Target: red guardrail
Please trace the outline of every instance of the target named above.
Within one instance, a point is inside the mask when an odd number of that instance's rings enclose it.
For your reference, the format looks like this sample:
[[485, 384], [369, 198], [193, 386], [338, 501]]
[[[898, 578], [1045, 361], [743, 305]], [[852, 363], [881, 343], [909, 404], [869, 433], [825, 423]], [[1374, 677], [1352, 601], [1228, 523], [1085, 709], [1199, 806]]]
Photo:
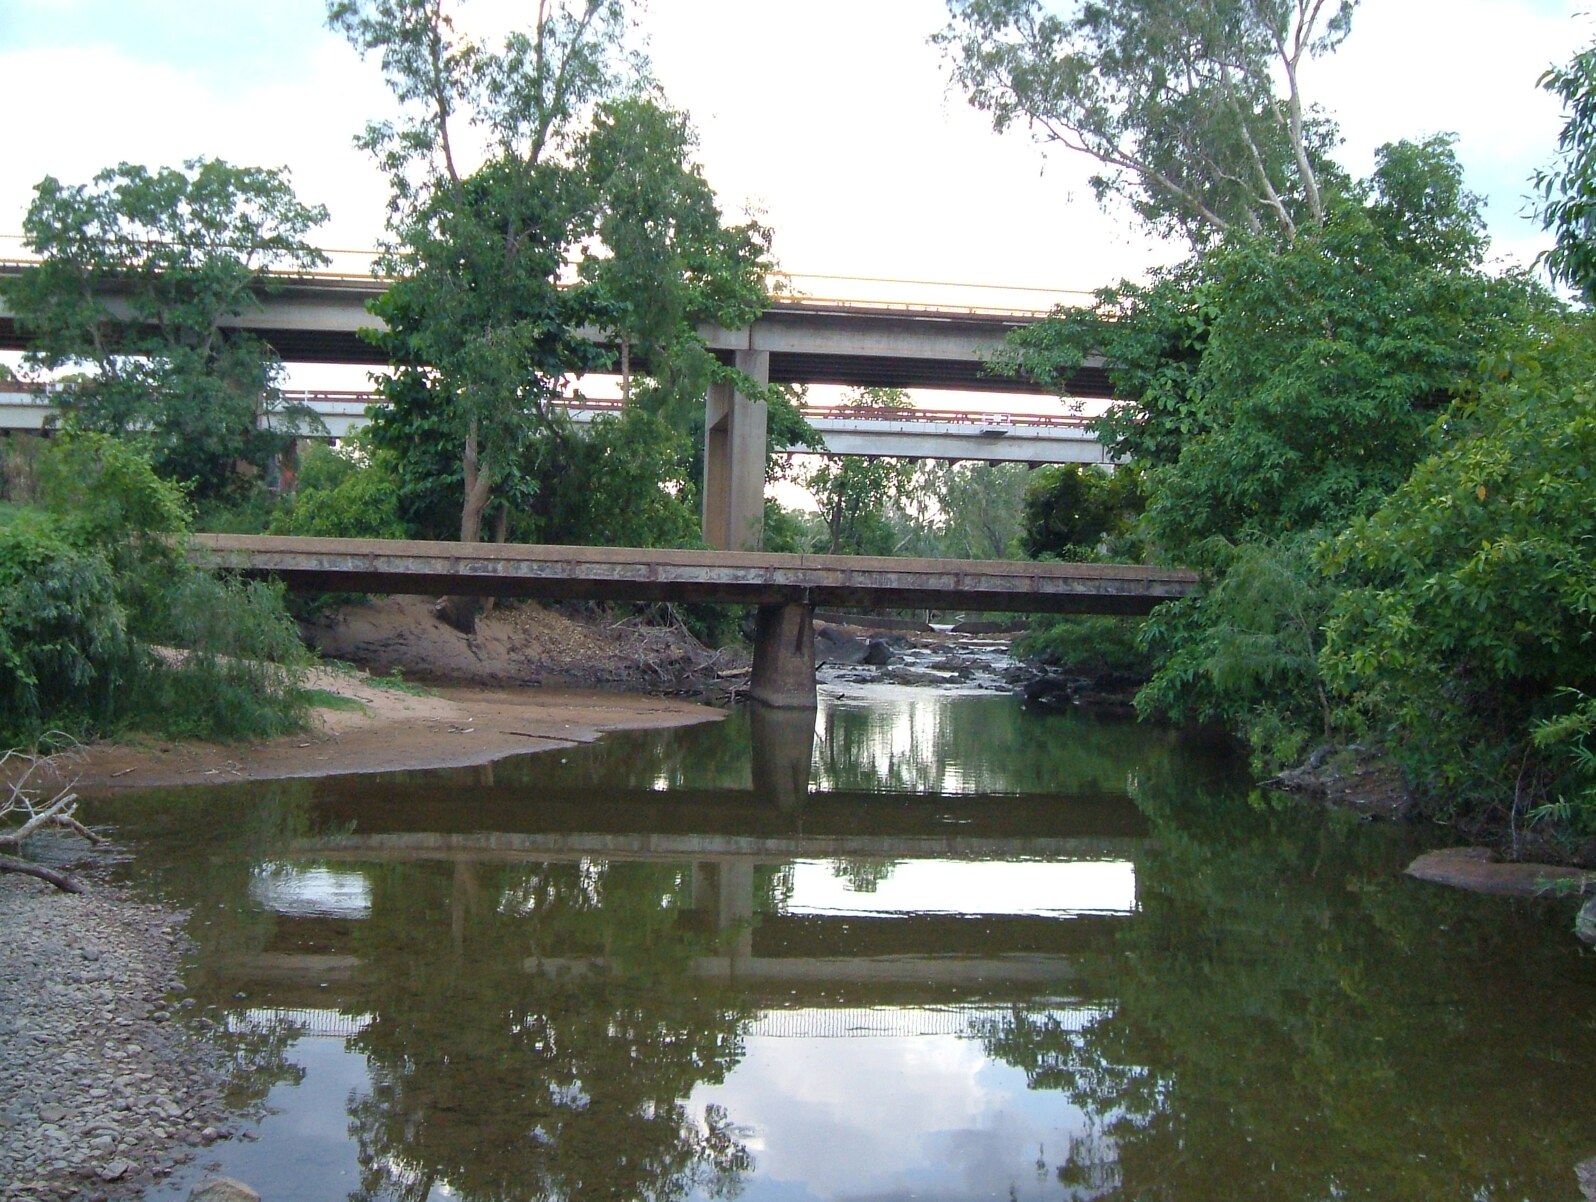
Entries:
[[[908, 408], [865, 406], [832, 406], [808, 404], [799, 407], [806, 419], [834, 419], [885, 422], [969, 425], [996, 427], [1084, 428], [1092, 419], [1080, 416], [1061, 414], [1010, 414], [958, 409]], [[372, 403], [375, 394], [358, 390], [288, 390], [283, 394], [286, 399], [308, 404], [316, 401], [365, 405]], [[562, 401], [566, 407], [607, 413], [621, 411], [624, 402], [614, 398], [572, 398]], [[22, 392], [47, 395], [53, 387], [46, 383], [13, 381], [0, 384], [0, 392]]]

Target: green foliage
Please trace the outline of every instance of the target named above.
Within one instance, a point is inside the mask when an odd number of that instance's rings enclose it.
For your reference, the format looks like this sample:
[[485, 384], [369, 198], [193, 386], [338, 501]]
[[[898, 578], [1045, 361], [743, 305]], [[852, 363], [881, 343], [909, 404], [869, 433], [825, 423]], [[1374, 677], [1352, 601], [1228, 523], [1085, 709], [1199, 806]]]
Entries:
[[[1203, 595], [1158, 609], [1143, 630], [1157, 669], [1137, 700], [1140, 711], [1186, 723], [1217, 722], [1247, 737], [1259, 767], [1276, 768], [1316, 743], [1366, 723], [1381, 731], [1394, 724], [1411, 775], [1437, 791], [1473, 790], [1473, 797], [1512, 795], [1533, 721], [1558, 714], [1540, 701], [1552, 685], [1584, 686], [1566, 677], [1528, 684], [1501, 664], [1485, 671], [1470, 657], [1441, 651], [1470, 628], [1440, 610], [1418, 617], [1406, 591], [1443, 587], [1447, 554], [1470, 555], [1502, 538], [1493, 523], [1447, 532], [1448, 548], [1417, 546], [1444, 538], [1432, 492], [1462, 493], [1478, 484], [1453, 458], [1501, 403], [1479, 399], [1510, 386], [1492, 382], [1480, 363], [1510, 363], [1518, 380], [1563, 319], [1553, 298], [1522, 275], [1487, 275], [1477, 198], [1468, 193], [1448, 139], [1384, 146], [1371, 179], [1328, 198], [1322, 227], [1301, 230], [1289, 244], [1232, 235], [1150, 283], [1105, 290], [1090, 310], [1063, 313], [1016, 338], [1013, 359], [1045, 378], [1063, 381], [1090, 350], [1102, 351], [1120, 394], [1133, 400], [1097, 422], [1109, 449], [1141, 465], [1148, 506], [1134, 534], [1155, 552], [1204, 571]], [[1525, 591], [1522, 609], [1505, 606], [1485, 587], [1450, 586], [1486, 636], [1510, 645], [1535, 623], [1532, 600], [1550, 571], [1529, 556], [1529, 525], [1511, 571]], [[1502, 490], [1497, 478], [1536, 461], [1527, 434], [1511, 452], [1498, 444], [1490, 496]], [[1571, 527], [1545, 507], [1536, 537], [1578, 560]], [[1315, 549], [1350, 524], [1353, 531], [1328, 568]], [[1062, 506], [1064, 526], [1085, 507]], [[1588, 657], [1567, 641], [1556, 654]], [[1338, 615], [1329, 637], [1322, 631], [1334, 604]], [[1556, 370], [1569, 378], [1567, 345]], [[1563, 469], [1582, 479], [1572, 452]], [[1338, 627], [1341, 642], [1320, 657]]]
[[[593, 206], [592, 226], [605, 253], [587, 247], [580, 267], [598, 327], [611, 331], [619, 347], [623, 397], [667, 418], [676, 429], [687, 430], [711, 381], [739, 377], [719, 362], [698, 333], [699, 322], [712, 322], [733, 330], [750, 324], [765, 309], [771, 231], [753, 222], [728, 227], [700, 167], [691, 159], [697, 140], [686, 115], [670, 107], [657, 93], [641, 92], [601, 104], [577, 148], [578, 164]], [[646, 375], [634, 394], [633, 372], [640, 362]]]
[[797, 554], [810, 550], [810, 532], [802, 514], [785, 508], [772, 498], [766, 497], [764, 507], [763, 528], [764, 532], [763, 549], [767, 552]]
[[1069, 464], [1047, 466], [1034, 471], [1023, 495], [1021, 547], [1028, 557], [1078, 558], [1082, 552], [1093, 556], [1104, 543], [1123, 535], [1144, 504], [1138, 470], [1127, 468], [1115, 470]]
[[[328, 21], [363, 52], [379, 52], [387, 81], [406, 111], [400, 124], [372, 124], [364, 140], [391, 177], [392, 270], [402, 277], [377, 306], [388, 328], [376, 338], [397, 370], [378, 385], [390, 405], [373, 416], [372, 445], [391, 456], [400, 481], [399, 516], [413, 533], [477, 540], [490, 521], [501, 534], [517, 523], [552, 541], [639, 539], [674, 545], [686, 537], [677, 518], [690, 499], [694, 452], [675, 436], [689, 433], [707, 387], [723, 381], [778, 408], [779, 395], [718, 362], [697, 332], [703, 321], [738, 329], [763, 311], [770, 234], [755, 222], [729, 226], [692, 155], [696, 140], [687, 119], [650, 88], [623, 48], [629, 13], [620, 0], [540, 4], [533, 26], [491, 47], [460, 32], [448, 5], [422, 0], [334, 0]], [[570, 378], [619, 367], [626, 404], [642, 414], [593, 432], [591, 447], [580, 447], [556, 402]], [[485, 163], [466, 172], [453, 156], [460, 118], [466, 111], [490, 144]], [[648, 433], [663, 435], [677, 462], [642, 444]], [[587, 337], [604, 330], [619, 354]], [[605, 507], [577, 492], [599, 487]], [[663, 469], [649, 479], [643, 461]]]
[[1327, 191], [1338, 175], [1325, 156], [1337, 138], [1330, 122], [1304, 106], [1297, 79], [1305, 59], [1331, 51], [1347, 36], [1355, 1], [1264, 5], [1246, 0], [1095, 0], [1058, 9], [1035, 0], [949, 0], [952, 23], [933, 39], [951, 56], [954, 79], [999, 130], [1022, 121], [1039, 141], [1093, 157], [1105, 170], [1092, 181], [1100, 201], [1119, 196], [1157, 233], [1179, 233], [1199, 246], [1227, 233], [1268, 234], [1285, 243], [1324, 219]]
[[1558, 141], [1559, 163], [1551, 169], [1536, 172], [1532, 181], [1539, 200], [1539, 216], [1545, 228], [1555, 234], [1555, 244], [1542, 258], [1554, 278], [1579, 292], [1588, 303], [1596, 296], [1596, 240], [1591, 237], [1596, 218], [1596, 46], [1578, 53], [1566, 66], [1549, 69], [1541, 78], [1540, 85], [1564, 102], [1565, 122]]
[[1031, 474], [1024, 465], [930, 461], [920, 464], [911, 485], [895, 507], [901, 520], [909, 525], [909, 537], [899, 539], [906, 553], [924, 557], [970, 559], [1020, 558], [1021, 499]]
[[[888, 504], [903, 497], [915, 480], [914, 464], [900, 459], [826, 455], [808, 470], [802, 481], [816, 499], [825, 525], [825, 544], [817, 549], [829, 554], [890, 555], [897, 549], [897, 538], [885, 514]], [[853, 391], [844, 398], [844, 405], [873, 408], [905, 408], [911, 403], [901, 389], [865, 388]]]
[[104, 555], [75, 546], [56, 520], [35, 513], [0, 527], [0, 703], [0, 740], [10, 747], [30, 743], [47, 729], [81, 729], [97, 725], [114, 712], [121, 688], [133, 669], [133, 650], [111, 568]]
[[0, 502], [27, 504], [35, 500], [37, 461], [48, 442], [41, 436], [29, 433], [9, 432], [0, 438]]
[[226, 579], [190, 568], [179, 575], [147, 612], [131, 614], [132, 625], [162, 651], [119, 709], [118, 724], [180, 738], [239, 739], [271, 737], [301, 728], [307, 704], [297, 683], [309, 657], [285, 611], [282, 590], [274, 584]]
[[1047, 615], [1033, 619], [1029, 630], [1014, 642], [1014, 653], [1021, 658], [1038, 660], [1069, 672], [1093, 677], [1114, 676], [1145, 680], [1152, 670], [1153, 661], [1141, 641], [1142, 619], [1102, 615]]
[[1479, 267], [1483, 248], [1477, 199], [1463, 189], [1459, 166], [1445, 138], [1383, 147], [1372, 179], [1329, 205], [1325, 225], [1282, 249], [1256, 239], [1231, 238], [1146, 285], [1125, 284], [1101, 292], [1095, 307], [1061, 313], [1016, 337], [1011, 361], [1045, 379], [1060, 381], [1091, 352], [1104, 354], [1118, 394], [1137, 403], [1113, 408], [1096, 423], [1112, 453], [1144, 465], [1149, 503], [1145, 537], [1176, 556], [1208, 538], [1272, 538], [1340, 522], [1367, 511], [1404, 478], [1424, 450], [1423, 433], [1441, 406], [1475, 388], [1479, 359], [1526, 341], [1555, 319], [1554, 303], [1522, 276], [1490, 276]]
[[6, 284], [6, 299], [31, 342], [27, 362], [35, 368], [71, 372], [56, 397], [69, 427], [113, 433], [145, 442], [159, 475], [186, 484], [197, 499], [223, 498], [261, 474], [297, 431], [315, 421], [306, 409], [282, 404], [277, 360], [259, 340], [222, 328], [222, 322], [256, 307], [269, 271], [310, 268], [326, 260], [304, 241], [309, 230], [326, 219], [326, 209], [300, 204], [284, 171], [232, 166], [217, 159], [195, 159], [178, 169], [154, 170], [126, 163], [101, 171], [89, 185], [67, 185], [49, 176], [38, 185], [23, 226], [27, 245], [44, 260]]
[[301, 455], [296, 489], [290, 503], [272, 518], [271, 533], [320, 537], [375, 538], [403, 539], [408, 534], [399, 512], [399, 481], [386, 454], [367, 455], [317, 444]]
[[540, 441], [529, 447], [526, 474], [545, 482], [518, 520], [517, 530], [530, 541], [582, 545], [653, 547], [680, 547], [700, 544], [696, 489], [681, 472], [690, 459], [685, 440], [660, 418], [632, 405], [617, 416], [603, 416], [593, 421], [585, 438], [572, 434]]
[[181, 488], [157, 475], [153, 465], [138, 447], [108, 434], [77, 433], [55, 438], [38, 465], [39, 491], [45, 509], [56, 517], [74, 545], [95, 551], [107, 561], [116, 583], [117, 597], [134, 625], [160, 603], [157, 598], [185, 572], [177, 537], [189, 530], [189, 508]]
[[1454, 407], [1436, 427], [1441, 445], [1375, 513], [1353, 522], [1336, 543], [1327, 563], [1340, 586], [1322, 657], [1327, 675], [1376, 718], [1392, 723], [1401, 756], [1443, 809], [1477, 818], [1494, 814], [1516, 820], [1525, 807], [1559, 792], [1588, 789], [1591, 779], [1575, 751], [1585, 737], [1576, 716], [1596, 687], [1596, 371], [1588, 321], [1577, 324], [1539, 355], [1506, 359], [1476, 401]]
[[1272, 771], [1298, 758], [1316, 740], [1326, 740], [1336, 734], [1339, 712], [1321, 679], [1318, 662], [1323, 624], [1334, 594], [1312, 558], [1319, 537], [1310, 532], [1287, 541], [1230, 544], [1216, 538], [1200, 548], [1209, 576], [1202, 594], [1160, 607], [1143, 624], [1142, 640], [1159, 665], [1153, 678], [1136, 697], [1138, 712], [1186, 724], [1218, 723], [1242, 735], [1252, 748], [1256, 768]]
[[306, 656], [283, 610], [280, 591], [264, 585], [224, 580], [191, 567], [181, 555], [181, 538], [187, 531], [187, 509], [180, 492], [130, 445], [107, 435], [81, 434], [56, 438], [39, 465], [43, 508], [0, 527], [0, 653], [6, 684], [0, 699], [0, 734], [11, 743], [27, 742], [49, 728], [84, 736], [130, 729], [208, 738], [244, 738], [281, 733], [298, 725], [304, 713], [296, 678]]
[[[1188, 428], [1175, 463], [1150, 470], [1147, 536], [1176, 553], [1214, 535], [1232, 539], [1273, 538], [1342, 522], [1368, 511], [1405, 477], [1424, 450], [1424, 433], [1438, 408], [1476, 388], [1476, 367], [1483, 356], [1514, 346], [1553, 311], [1550, 300], [1521, 276], [1490, 277], [1480, 270], [1477, 200], [1460, 190], [1456, 160], [1443, 140], [1419, 146], [1386, 147], [1365, 201], [1335, 205], [1323, 231], [1278, 253], [1252, 242], [1227, 246], [1204, 261], [1212, 314], [1182, 423]], [[1399, 208], [1404, 198], [1418, 195], [1427, 206], [1418, 212]], [[1437, 211], [1433, 202], [1447, 194], [1463, 207]]]

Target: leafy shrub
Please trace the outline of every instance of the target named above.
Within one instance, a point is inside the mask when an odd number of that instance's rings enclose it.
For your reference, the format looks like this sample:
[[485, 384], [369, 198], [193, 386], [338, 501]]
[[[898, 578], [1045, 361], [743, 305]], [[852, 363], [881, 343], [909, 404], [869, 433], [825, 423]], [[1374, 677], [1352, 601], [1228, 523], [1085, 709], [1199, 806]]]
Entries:
[[1313, 556], [1321, 537], [1311, 531], [1292, 539], [1234, 545], [1215, 538], [1195, 549], [1208, 581], [1200, 594], [1158, 607], [1143, 626], [1143, 642], [1159, 666], [1135, 701], [1140, 714], [1166, 718], [1182, 724], [1221, 723], [1248, 740], [1257, 769], [1270, 772], [1300, 757], [1313, 740], [1330, 739], [1338, 730], [1339, 710], [1321, 678], [1318, 660], [1331, 591]]
[[402, 539], [408, 534], [399, 512], [399, 490], [389, 457], [380, 454], [369, 457], [319, 445], [307, 449], [301, 459], [297, 488], [290, 504], [271, 521], [271, 533], [318, 537], [381, 538]]
[[1588, 733], [1576, 716], [1596, 689], [1596, 380], [1588, 331], [1581, 328], [1550, 346], [1543, 357], [1509, 361], [1475, 404], [1457, 407], [1438, 427], [1444, 448], [1424, 461], [1376, 513], [1355, 523], [1338, 539], [1327, 561], [1345, 587], [1334, 603], [1323, 660], [1327, 678], [1354, 697], [1374, 721], [1389, 723], [1406, 766], [1439, 808], [1471, 818], [1516, 817], [1530, 805], [1572, 792], [1588, 798], [1596, 779], [1575, 753]]
[[23, 743], [52, 727], [82, 736], [132, 729], [211, 738], [247, 738], [281, 733], [303, 720], [296, 672], [307, 657], [273, 587], [219, 579], [188, 564], [181, 551], [189, 512], [180, 490], [155, 476], [147, 458], [134, 448], [104, 435], [74, 435], [55, 440], [41, 461], [39, 477], [45, 512], [23, 513], [0, 529], [0, 731], [8, 742]]
[[0, 528], [0, 742], [10, 745], [28, 744], [48, 728], [93, 726], [113, 714], [133, 665], [134, 655], [111, 567], [104, 556], [70, 543], [59, 523], [41, 515], [27, 514]]
[[1033, 620], [1030, 629], [1013, 644], [1016, 655], [1035, 659], [1077, 674], [1096, 677], [1108, 675], [1144, 680], [1152, 671], [1152, 658], [1138, 642], [1143, 619], [1100, 615], [1050, 615]]

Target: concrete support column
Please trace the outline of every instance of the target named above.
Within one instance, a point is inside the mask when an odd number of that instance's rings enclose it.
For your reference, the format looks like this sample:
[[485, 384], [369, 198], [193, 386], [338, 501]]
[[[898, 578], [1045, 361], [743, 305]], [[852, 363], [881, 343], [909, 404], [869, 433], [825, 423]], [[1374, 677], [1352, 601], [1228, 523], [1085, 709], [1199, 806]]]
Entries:
[[[737, 392], [730, 383], [720, 382], [712, 385], [706, 398], [705, 443], [703, 493], [703, 536], [708, 547], [721, 550], [758, 551], [762, 545], [766, 447], [768, 418], [767, 407]], [[769, 352], [760, 351], [736, 351], [733, 366], [763, 385], [769, 381]]]
[[813, 606], [801, 603], [761, 605], [757, 610], [754, 654], [749, 696], [753, 700], [773, 707], [796, 709], [814, 709], [817, 705], [813, 621]]

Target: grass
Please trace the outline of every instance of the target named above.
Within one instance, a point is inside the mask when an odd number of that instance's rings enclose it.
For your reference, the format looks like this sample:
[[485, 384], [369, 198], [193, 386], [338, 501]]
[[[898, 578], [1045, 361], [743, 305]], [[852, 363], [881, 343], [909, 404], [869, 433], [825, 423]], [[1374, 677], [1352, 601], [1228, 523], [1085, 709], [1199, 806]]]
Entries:
[[433, 691], [417, 683], [405, 680], [399, 667], [395, 666], [387, 676], [363, 675], [357, 666], [346, 661], [328, 658], [322, 661], [323, 666], [342, 675], [361, 677], [362, 683], [368, 686], [418, 697], [433, 696]]
[[365, 712], [366, 708], [359, 700], [319, 688], [301, 689], [301, 694], [306, 704], [314, 708], [353, 712]]

